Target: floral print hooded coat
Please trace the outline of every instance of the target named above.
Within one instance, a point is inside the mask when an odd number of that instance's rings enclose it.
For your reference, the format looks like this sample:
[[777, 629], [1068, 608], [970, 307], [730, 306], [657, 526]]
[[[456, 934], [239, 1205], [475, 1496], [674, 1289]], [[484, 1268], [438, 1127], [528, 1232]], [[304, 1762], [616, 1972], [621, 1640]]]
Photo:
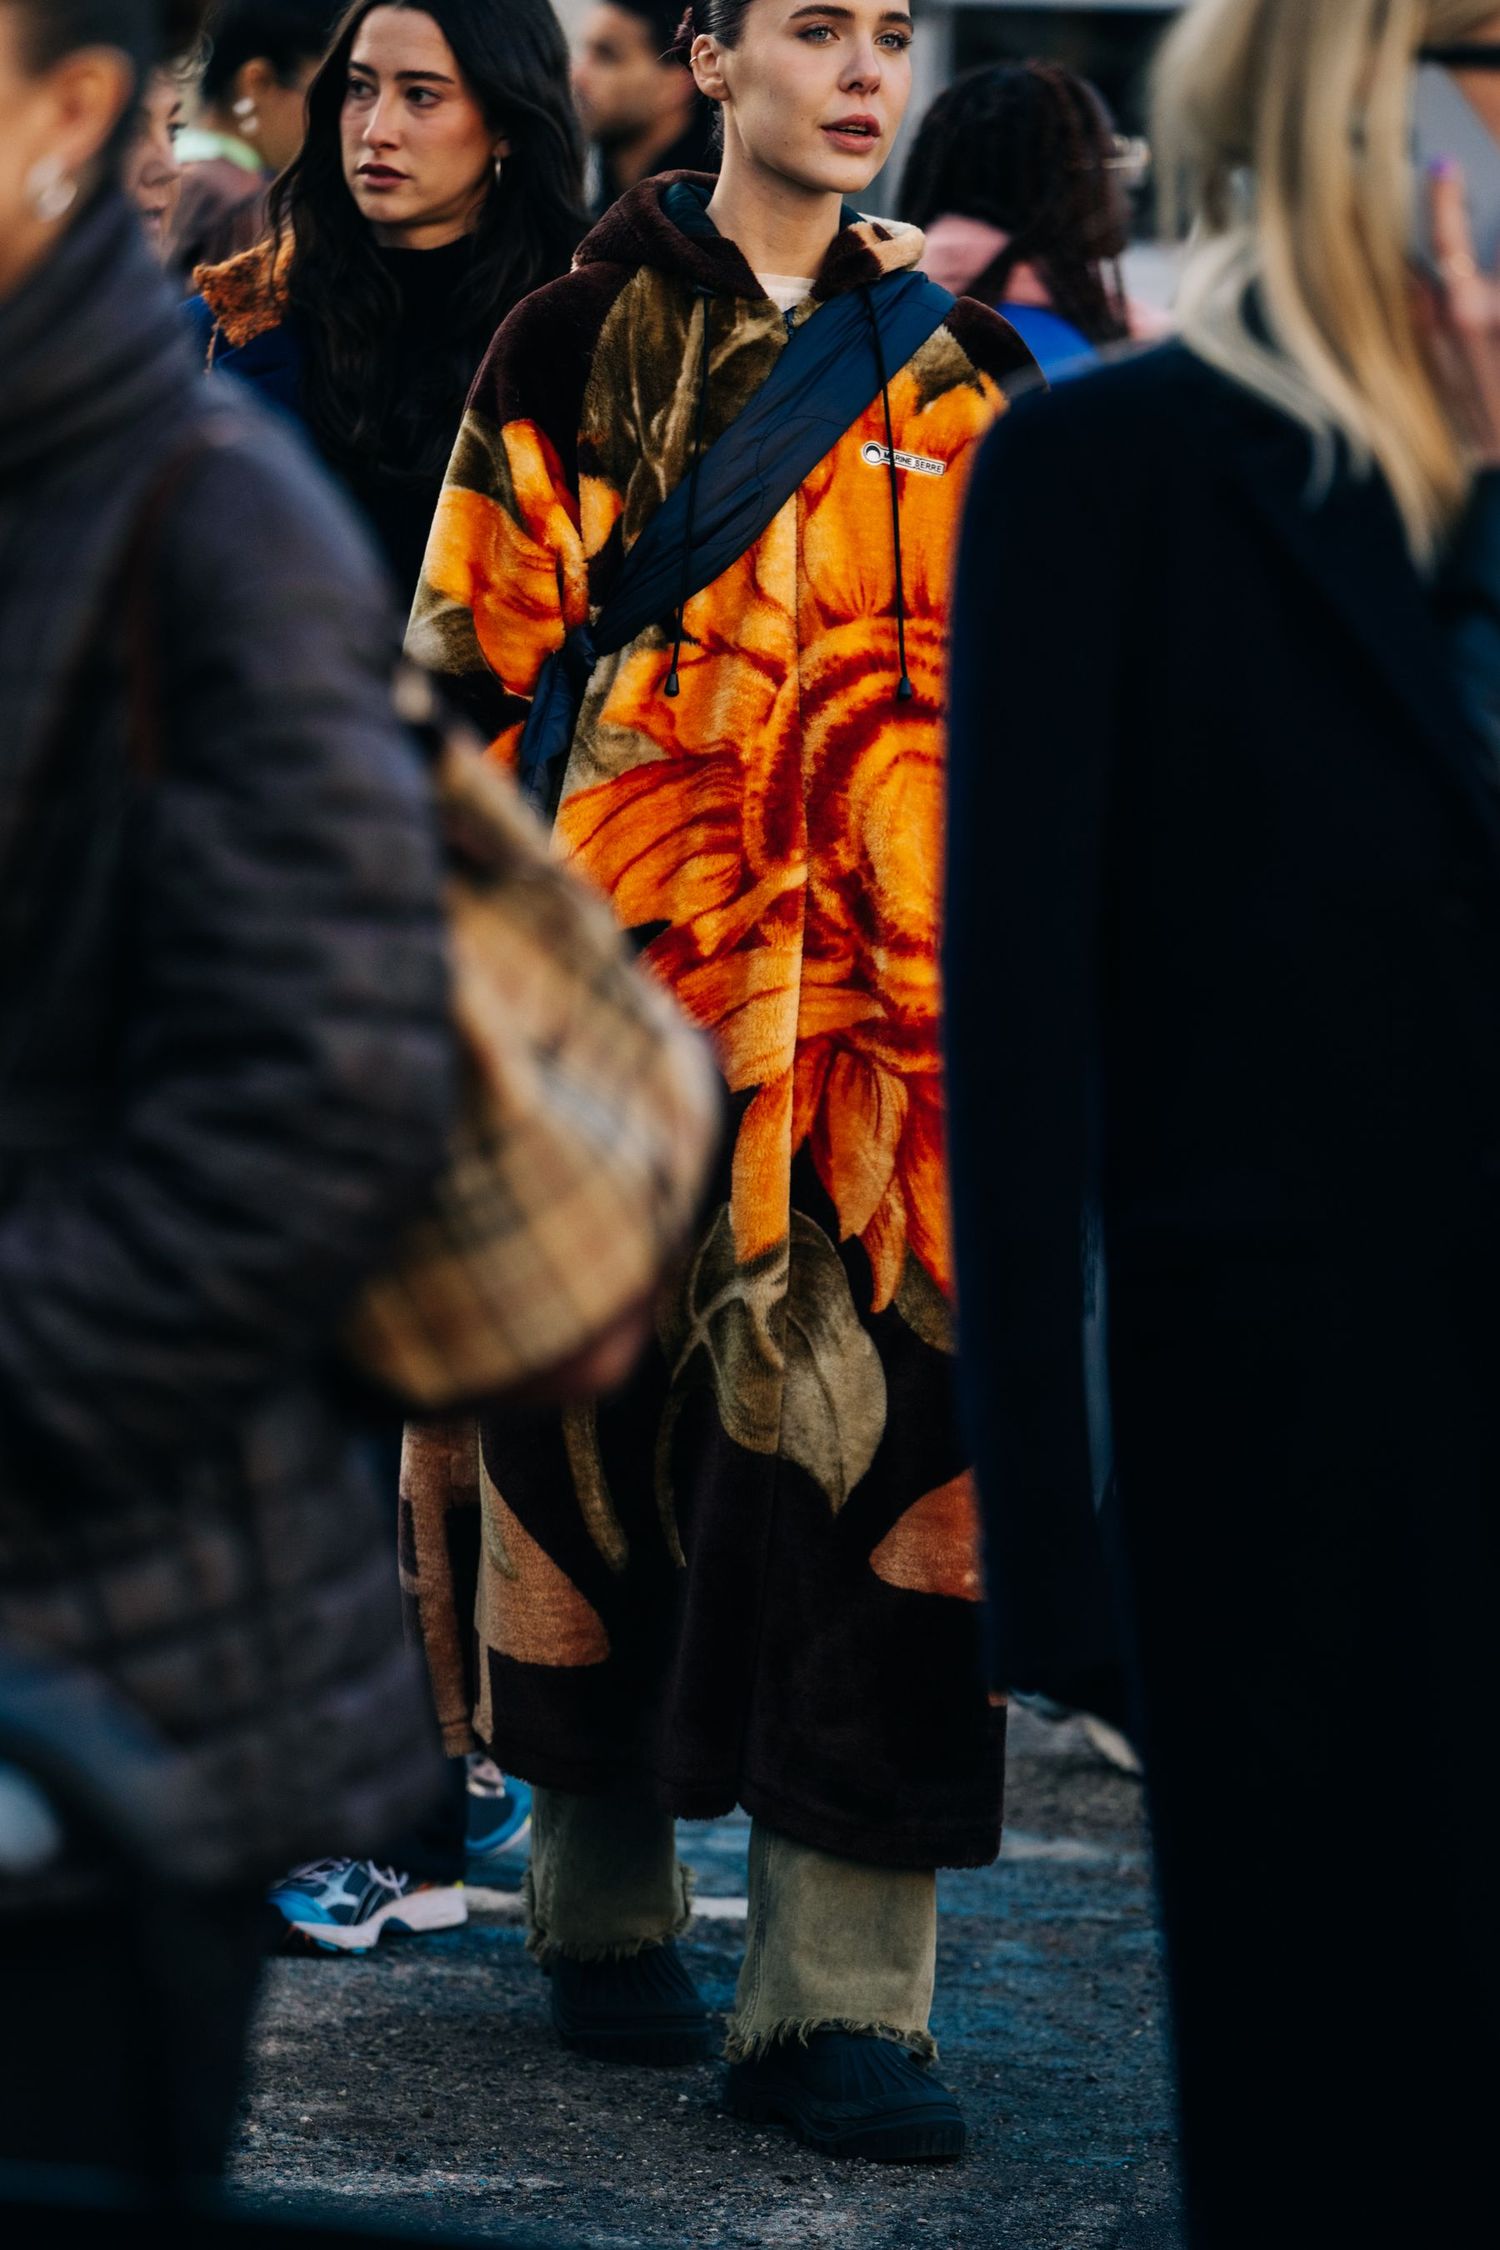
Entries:
[[[486, 1423], [475, 1462], [461, 1439], [408, 1453], [407, 1569], [432, 1650], [464, 1653], [470, 1595], [479, 1626], [462, 1681], [434, 1665], [450, 1748], [473, 1727], [509, 1770], [547, 1785], [586, 1790], [643, 1773], [664, 1807], [693, 1818], [736, 1803], [801, 1841], [866, 1862], [913, 1868], [985, 1861], [998, 1847], [1002, 1734], [982, 1679], [975, 1505], [954, 1418], [938, 975], [945, 643], [955, 532], [974, 450], [1030, 359], [997, 315], [965, 301], [890, 383], [910, 699], [898, 696], [897, 557], [884, 402], [877, 398], [742, 558], [686, 607], [675, 697], [671, 618], [596, 667], [566, 774], [556, 834], [717, 1049], [730, 1098], [731, 1140], [719, 1193], [659, 1309], [659, 1350], [621, 1398], [561, 1418]], [[637, 187], [586, 240], [572, 274], [529, 299], [506, 323], [476, 384], [435, 524], [410, 640], [505, 759], [512, 759], [543, 661], [604, 598], [621, 555], [690, 466], [696, 430], [712, 445], [820, 302], [921, 260], [917, 231], [871, 220], [845, 225], [803, 306], [784, 317], [702, 211], [711, 183], [682, 175]], [[462, 1612], [459, 1630], [432, 1631], [437, 1581]], [[447, 1528], [433, 1536], [430, 1481], [447, 1473]]]

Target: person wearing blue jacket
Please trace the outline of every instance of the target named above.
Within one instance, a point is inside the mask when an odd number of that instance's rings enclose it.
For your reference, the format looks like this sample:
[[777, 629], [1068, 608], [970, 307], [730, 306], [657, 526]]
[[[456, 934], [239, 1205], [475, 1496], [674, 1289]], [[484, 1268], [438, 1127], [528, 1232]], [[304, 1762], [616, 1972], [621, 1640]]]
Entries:
[[1133, 331], [1117, 268], [1129, 240], [1130, 209], [1125, 180], [1130, 157], [1096, 88], [1060, 65], [1032, 62], [979, 68], [956, 80], [930, 105], [914, 142], [902, 184], [901, 215], [927, 235], [926, 269], [941, 285], [995, 306], [1018, 332], [1049, 380], [1096, 362], [1106, 347], [1126, 340]]

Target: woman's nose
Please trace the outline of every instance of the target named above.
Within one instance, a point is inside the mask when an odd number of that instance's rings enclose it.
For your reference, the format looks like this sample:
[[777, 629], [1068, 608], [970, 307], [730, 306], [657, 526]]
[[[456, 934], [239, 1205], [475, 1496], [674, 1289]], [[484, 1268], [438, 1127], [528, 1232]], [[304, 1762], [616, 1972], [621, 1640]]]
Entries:
[[397, 137], [395, 103], [382, 98], [376, 104], [372, 111], [363, 136], [367, 144], [373, 147], [387, 147], [393, 145]]
[[878, 90], [882, 80], [882, 60], [878, 49], [872, 43], [856, 51], [851, 57], [841, 81], [841, 87], [847, 91], [872, 92]]

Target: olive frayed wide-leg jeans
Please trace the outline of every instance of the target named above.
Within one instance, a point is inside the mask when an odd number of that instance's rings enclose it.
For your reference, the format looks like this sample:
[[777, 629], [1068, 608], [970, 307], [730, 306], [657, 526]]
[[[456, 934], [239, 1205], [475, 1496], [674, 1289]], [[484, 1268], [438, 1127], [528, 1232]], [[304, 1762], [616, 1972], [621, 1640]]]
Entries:
[[[746, 1949], [726, 2044], [730, 2060], [748, 2059], [777, 2042], [825, 2028], [843, 2028], [888, 2037], [929, 2058], [937, 2051], [929, 2029], [936, 1952], [936, 1884], [933, 1872], [907, 1872], [862, 1865], [798, 1843], [756, 1821], [751, 1830]], [[691, 1914], [688, 1874], [677, 1858], [674, 1821], [631, 1792], [592, 1797], [538, 1788], [534, 1796], [531, 1868], [527, 1888], [531, 1949], [543, 1962], [555, 1956], [593, 1960], [624, 1957], [681, 1934]]]

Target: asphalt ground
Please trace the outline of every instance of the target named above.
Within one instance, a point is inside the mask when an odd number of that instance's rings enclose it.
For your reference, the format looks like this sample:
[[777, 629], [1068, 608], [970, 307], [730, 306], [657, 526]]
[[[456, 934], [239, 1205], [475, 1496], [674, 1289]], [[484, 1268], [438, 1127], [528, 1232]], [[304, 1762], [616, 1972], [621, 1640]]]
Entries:
[[[389, 1940], [366, 1959], [283, 1958], [270, 1967], [234, 2171], [235, 2193], [268, 2208], [355, 2224], [393, 2223], [565, 2250], [646, 2250], [646, 2246], [836, 2245], [841, 2250], [910, 2250], [919, 2245], [1025, 2250], [1180, 2250], [1160, 1959], [1138, 1785], [1100, 1762], [1076, 1724], [1050, 1728], [1022, 1713], [1012, 1716], [1007, 1848], [994, 1869], [942, 1876], [937, 2009], [943, 2076], [964, 2102], [970, 2150], [959, 2166], [916, 2170], [822, 2160], [778, 2132], [747, 2130], [719, 2111], [717, 2066], [667, 2072], [604, 2066], [562, 2052], [548, 2028], [545, 1983], [526, 1954], [515, 1900], [481, 1893], [467, 1929], [433, 1938]], [[712, 2006], [730, 2006], [743, 1933], [746, 1826], [737, 1820], [682, 1830], [684, 1855], [698, 1868], [700, 1905], [683, 1954]]]

